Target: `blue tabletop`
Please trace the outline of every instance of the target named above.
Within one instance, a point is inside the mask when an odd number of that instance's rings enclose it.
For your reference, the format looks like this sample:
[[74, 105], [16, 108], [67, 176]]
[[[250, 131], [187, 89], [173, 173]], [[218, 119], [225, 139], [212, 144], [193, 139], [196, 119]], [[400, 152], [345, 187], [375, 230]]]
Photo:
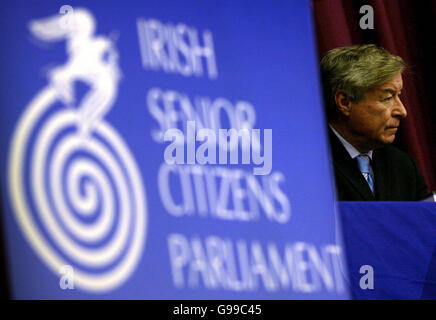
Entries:
[[[347, 255], [350, 286], [354, 299], [436, 299], [436, 203], [400, 202], [391, 203], [385, 202], [341, 202], [339, 204], [342, 220], [344, 239]], [[373, 275], [373, 289], [368, 288], [368, 276]]]

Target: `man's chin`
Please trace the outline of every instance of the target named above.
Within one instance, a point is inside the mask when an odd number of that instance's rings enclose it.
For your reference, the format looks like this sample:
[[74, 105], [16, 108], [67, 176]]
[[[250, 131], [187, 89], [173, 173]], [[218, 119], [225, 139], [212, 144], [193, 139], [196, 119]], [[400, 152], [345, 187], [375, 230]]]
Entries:
[[386, 137], [384, 137], [381, 139], [379, 141], [380, 146], [391, 144], [394, 142], [395, 138], [395, 134], [391, 134], [393, 135], [390, 135]]

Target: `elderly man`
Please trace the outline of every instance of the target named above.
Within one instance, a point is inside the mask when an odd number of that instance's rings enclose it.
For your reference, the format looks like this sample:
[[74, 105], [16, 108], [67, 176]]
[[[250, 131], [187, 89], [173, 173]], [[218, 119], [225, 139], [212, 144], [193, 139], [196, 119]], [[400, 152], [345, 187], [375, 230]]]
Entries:
[[428, 196], [427, 186], [416, 164], [410, 156], [390, 145], [394, 140], [401, 120], [407, 116], [407, 112], [399, 97], [403, 88], [402, 73], [406, 67], [402, 59], [375, 45], [362, 45], [332, 49], [321, 59], [321, 71], [327, 115], [338, 197], [341, 201], [409, 201], [420, 200]]

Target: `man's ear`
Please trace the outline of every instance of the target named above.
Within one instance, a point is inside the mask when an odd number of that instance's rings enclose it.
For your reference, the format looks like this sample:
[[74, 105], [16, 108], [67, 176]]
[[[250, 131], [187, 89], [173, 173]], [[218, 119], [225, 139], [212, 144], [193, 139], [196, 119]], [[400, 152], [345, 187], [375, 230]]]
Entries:
[[335, 97], [336, 106], [341, 114], [345, 116], [349, 116], [351, 111], [352, 105], [352, 101], [351, 97], [341, 90], [340, 90], [336, 92]]

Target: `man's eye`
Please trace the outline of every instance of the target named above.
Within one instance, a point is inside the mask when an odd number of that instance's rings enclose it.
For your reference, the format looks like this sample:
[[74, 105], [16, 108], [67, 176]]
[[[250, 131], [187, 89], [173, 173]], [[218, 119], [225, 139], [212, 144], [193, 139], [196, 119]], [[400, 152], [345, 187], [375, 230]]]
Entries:
[[391, 97], [388, 97], [382, 100], [384, 101], [388, 101], [392, 99], [393, 97], [394, 96], [389, 96]]

